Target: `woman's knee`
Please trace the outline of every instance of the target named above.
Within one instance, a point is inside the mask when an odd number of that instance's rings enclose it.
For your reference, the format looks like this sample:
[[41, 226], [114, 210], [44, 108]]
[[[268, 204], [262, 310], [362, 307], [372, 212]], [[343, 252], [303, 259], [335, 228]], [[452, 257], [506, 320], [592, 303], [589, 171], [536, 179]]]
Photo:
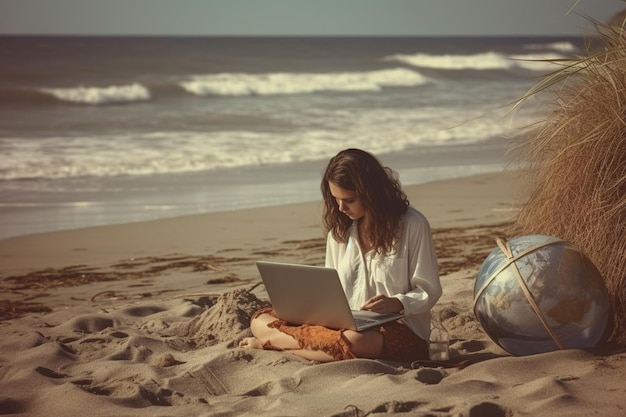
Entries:
[[373, 359], [378, 358], [382, 355], [383, 347], [383, 336], [378, 331], [372, 330], [363, 332], [347, 331], [344, 332], [344, 336], [350, 344], [350, 350], [356, 357]]
[[271, 328], [267, 325], [277, 319], [270, 314], [264, 313], [252, 319], [250, 324], [250, 328], [254, 336], [258, 338], [262, 339], [266, 337], [271, 333]]
[[300, 344], [294, 337], [282, 332], [278, 329], [269, 326], [269, 324], [277, 320], [275, 316], [265, 313], [263, 313], [251, 320], [250, 328], [253, 335], [263, 343], [269, 343], [276, 348], [285, 349], [300, 349]]

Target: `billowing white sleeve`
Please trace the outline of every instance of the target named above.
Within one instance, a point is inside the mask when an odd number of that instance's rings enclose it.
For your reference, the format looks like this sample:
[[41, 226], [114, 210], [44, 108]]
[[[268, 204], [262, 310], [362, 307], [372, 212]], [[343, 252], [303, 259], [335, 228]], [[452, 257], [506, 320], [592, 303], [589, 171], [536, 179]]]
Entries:
[[439, 277], [436, 252], [430, 226], [427, 220], [421, 213], [412, 210], [408, 213], [405, 234], [406, 253], [408, 278], [410, 282], [410, 289], [406, 293], [393, 295], [403, 303], [405, 315], [421, 314], [428, 313], [442, 295], [442, 289]]

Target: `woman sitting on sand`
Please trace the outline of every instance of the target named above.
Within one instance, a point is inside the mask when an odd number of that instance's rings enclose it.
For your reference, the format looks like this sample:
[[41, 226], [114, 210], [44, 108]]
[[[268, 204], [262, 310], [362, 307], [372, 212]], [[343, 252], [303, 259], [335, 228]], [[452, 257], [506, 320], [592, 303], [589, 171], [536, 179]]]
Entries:
[[436, 254], [429, 224], [426, 218], [410, 205], [406, 195], [401, 189], [395, 172], [383, 166], [373, 155], [359, 149], [347, 149], [334, 156], [327, 166], [321, 185], [324, 203], [323, 223], [328, 232], [325, 265], [337, 270], [351, 308], [369, 310], [380, 313], [404, 312], [404, 318], [367, 331], [337, 330], [307, 325], [295, 326], [277, 318], [271, 307], [255, 312], [251, 322], [252, 336], [241, 341], [240, 346], [261, 349], [285, 350], [307, 359], [323, 362], [355, 358], [375, 358], [406, 362], [428, 358], [428, 339], [430, 331], [430, 311], [442, 293], [438, 274]]

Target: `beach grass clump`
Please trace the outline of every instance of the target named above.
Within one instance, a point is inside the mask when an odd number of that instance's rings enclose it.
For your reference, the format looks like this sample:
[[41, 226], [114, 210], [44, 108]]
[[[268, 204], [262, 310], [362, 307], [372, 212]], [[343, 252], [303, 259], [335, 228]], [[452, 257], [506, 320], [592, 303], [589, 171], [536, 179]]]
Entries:
[[541, 98], [548, 94], [548, 109], [545, 120], [513, 148], [515, 157], [523, 174], [524, 196], [516, 222], [517, 233], [551, 235], [570, 241], [581, 249], [594, 263], [603, 275], [611, 299], [613, 322], [608, 340], [626, 346], [626, 33], [622, 19], [606, 24], [593, 21], [598, 33], [590, 40], [584, 56], [565, 62], [557, 63], [562, 66], [556, 71], [543, 77], [522, 100], [541, 92]]

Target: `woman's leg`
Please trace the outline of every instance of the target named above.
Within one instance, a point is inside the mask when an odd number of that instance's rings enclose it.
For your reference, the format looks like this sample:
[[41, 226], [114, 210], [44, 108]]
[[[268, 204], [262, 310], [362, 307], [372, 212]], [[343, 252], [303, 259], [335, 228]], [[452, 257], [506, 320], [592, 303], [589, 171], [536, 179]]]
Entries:
[[344, 336], [348, 341], [350, 345], [350, 350], [356, 357], [361, 358], [377, 359], [381, 357], [383, 352], [383, 335], [377, 330], [369, 330], [361, 332], [346, 330], [344, 332]]
[[[293, 337], [275, 328], [267, 326], [268, 324], [274, 322], [277, 318], [264, 312], [252, 320], [250, 327], [254, 337], [244, 338], [240, 343], [240, 347], [260, 349], [263, 349], [265, 344], [269, 342], [273, 347], [288, 351], [294, 354], [309, 360], [313, 360], [321, 362], [327, 362], [335, 360], [335, 358], [321, 350], [301, 348], [297, 340]], [[381, 333], [375, 330], [363, 332], [358, 332], [347, 330], [342, 333], [350, 347], [350, 351], [357, 357], [368, 358], [378, 358], [382, 354], [383, 346], [383, 337]]]
[[269, 341], [272, 346], [286, 350], [299, 349], [300, 347], [297, 341], [293, 337], [282, 332], [275, 328], [267, 326], [272, 322], [276, 321], [276, 317], [267, 313], [263, 313], [251, 321], [250, 328], [254, 337], [260, 340], [264, 343]]
[[274, 316], [264, 313], [253, 319], [250, 326], [253, 336], [243, 339], [238, 346], [246, 348], [263, 349], [265, 344], [269, 342], [273, 347], [288, 351], [305, 359], [323, 362], [327, 362], [335, 360], [331, 356], [322, 351], [306, 349], [302, 349], [296, 339], [291, 336], [286, 334], [275, 328], [269, 327], [268, 324], [276, 320]]

